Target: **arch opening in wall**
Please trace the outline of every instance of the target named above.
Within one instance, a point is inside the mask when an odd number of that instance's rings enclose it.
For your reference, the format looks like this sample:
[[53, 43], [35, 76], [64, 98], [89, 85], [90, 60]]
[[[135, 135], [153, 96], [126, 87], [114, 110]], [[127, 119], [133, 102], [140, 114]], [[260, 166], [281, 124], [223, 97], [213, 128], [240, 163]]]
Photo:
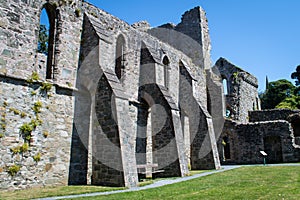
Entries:
[[[136, 161], [137, 165], [143, 165], [147, 164], [149, 165], [153, 165], [153, 159], [152, 126], [151, 114], [152, 115], [151, 107], [149, 104], [146, 100], [142, 98], [140, 101], [140, 105], [138, 111], [138, 119], [137, 121], [138, 125], [136, 141]], [[143, 169], [138, 169], [138, 173], [139, 179], [141, 178], [148, 177], [152, 177], [152, 168], [147, 167]]]
[[224, 95], [228, 95], [229, 92], [228, 83], [227, 79], [223, 76], [222, 77], [222, 82]]
[[163, 62], [164, 68], [164, 85], [168, 90], [169, 88], [169, 68], [170, 62], [168, 57], [166, 56], [164, 56], [163, 59], [162, 64]]
[[117, 39], [116, 46], [116, 52], [115, 67], [115, 71], [116, 75], [120, 81], [124, 73], [125, 65], [125, 39], [123, 35], [119, 35]]
[[53, 72], [54, 58], [55, 38], [55, 30], [56, 24], [55, 26], [56, 18], [56, 7], [48, 3], [46, 3], [43, 7], [41, 11], [40, 18], [39, 30], [38, 41], [38, 52], [41, 53], [45, 54], [47, 56], [46, 67], [46, 79], [53, 79]]
[[222, 143], [223, 147], [223, 161], [230, 160], [231, 158], [230, 145], [230, 141], [228, 136], [224, 136], [226, 137], [223, 137]]

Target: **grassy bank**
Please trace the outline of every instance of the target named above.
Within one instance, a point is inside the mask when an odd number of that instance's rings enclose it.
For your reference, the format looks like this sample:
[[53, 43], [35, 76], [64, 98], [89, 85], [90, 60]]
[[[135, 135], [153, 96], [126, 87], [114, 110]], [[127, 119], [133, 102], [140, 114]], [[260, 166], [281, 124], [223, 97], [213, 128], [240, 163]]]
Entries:
[[211, 199], [213, 200], [218, 199], [296, 199], [300, 199], [300, 167], [245, 167], [221, 173], [211, 175], [193, 180], [172, 185], [169, 185], [158, 188], [135, 192], [131, 192], [104, 196], [92, 197], [83, 199], [103, 199], [107, 200], [112, 199], [131, 199], [140, 200], [145, 199], [149, 200], [154, 199], [206, 199], [204, 200]]
[[[111, 195], [85, 198], [82, 199], [133, 199], [137, 200], [166, 199], [250, 199], [300, 199], [300, 166], [268, 167], [261, 166], [259, 167], [244, 167], [229, 171], [214, 174], [188, 181], [147, 190], [134, 192], [129, 192]], [[90, 186], [65, 186], [63, 187], [54, 187], [33, 189], [11, 192], [0, 192], [0, 199], [26, 199], [46, 197], [67, 195], [108, 191], [125, 188], [113, 188]]]

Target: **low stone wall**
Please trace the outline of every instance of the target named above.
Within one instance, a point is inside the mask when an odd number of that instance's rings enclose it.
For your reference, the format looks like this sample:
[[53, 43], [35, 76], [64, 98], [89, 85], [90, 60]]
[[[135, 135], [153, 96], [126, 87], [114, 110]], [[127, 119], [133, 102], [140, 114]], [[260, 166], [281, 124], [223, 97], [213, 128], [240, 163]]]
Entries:
[[[290, 162], [300, 162], [300, 146], [296, 145], [293, 141], [295, 141], [292, 132], [291, 124], [286, 121], [282, 120], [278, 120], [276, 121], [260, 122], [245, 124], [239, 124], [232, 121], [226, 121], [222, 134], [218, 142], [219, 149], [219, 153], [221, 156], [221, 160], [223, 160], [223, 164], [229, 163], [242, 164], [259, 164], [263, 163], [263, 158], [259, 151], [264, 151], [268, 154], [267, 158], [267, 162], [271, 163]], [[224, 158], [224, 145], [230, 145], [230, 159]], [[228, 144], [224, 144], [223, 138], [228, 137]]]
[[292, 114], [299, 113], [300, 111], [300, 110], [281, 109], [272, 109], [270, 110], [264, 110], [250, 111], [249, 114], [249, 121], [252, 122], [270, 121], [279, 120], [287, 120], [288, 116]]

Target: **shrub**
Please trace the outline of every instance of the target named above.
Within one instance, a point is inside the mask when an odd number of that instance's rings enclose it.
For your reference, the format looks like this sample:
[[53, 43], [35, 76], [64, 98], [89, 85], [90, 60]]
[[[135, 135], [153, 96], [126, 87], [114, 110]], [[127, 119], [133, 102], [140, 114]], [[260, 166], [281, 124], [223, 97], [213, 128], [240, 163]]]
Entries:
[[33, 131], [33, 127], [29, 124], [27, 123], [25, 123], [19, 128], [22, 133], [26, 134], [27, 133], [31, 133]]
[[21, 147], [20, 145], [20, 152], [23, 153], [28, 151], [29, 150], [29, 146], [28, 143], [24, 143]]
[[27, 116], [25, 112], [21, 112], [20, 116], [22, 117], [20, 118], [25, 118]]
[[42, 124], [43, 121], [39, 119], [35, 120], [37, 119], [32, 119], [30, 123], [29, 122], [30, 127], [31, 125], [34, 130], [37, 126], [38, 126]]
[[6, 130], [6, 125], [7, 124], [3, 123], [2, 122], [1, 127], [3, 130]]
[[34, 81], [38, 81], [40, 78], [37, 72], [32, 72], [31, 76], [26, 80], [28, 83], [33, 83]]
[[10, 150], [13, 154], [24, 153], [28, 151], [29, 150], [29, 146], [28, 143], [25, 143], [21, 146], [19, 146], [11, 148]]
[[9, 106], [8, 105], [8, 104], [5, 100], [3, 103], [4, 108], [5, 107]]
[[21, 150], [20, 146], [15, 147], [11, 148], [10, 149], [10, 150], [13, 154], [17, 154], [21, 152]]
[[48, 131], [44, 131], [43, 134], [43, 135], [46, 139], [49, 135], [49, 132]]
[[30, 141], [31, 137], [31, 134], [33, 130], [34, 129], [32, 125], [27, 123], [24, 123], [19, 129], [22, 134], [24, 139], [26, 140], [24, 141]]
[[39, 88], [43, 91], [49, 92], [51, 90], [52, 86], [52, 84], [48, 82], [43, 82], [41, 88]]
[[39, 151], [37, 154], [33, 156], [33, 158], [35, 162], [39, 162], [41, 159], [41, 155]]
[[15, 164], [9, 167], [7, 172], [12, 176], [15, 176], [20, 170], [21, 166]]
[[31, 96], [34, 96], [38, 93], [36, 91], [31, 91]]
[[80, 9], [77, 8], [75, 11], [75, 13], [76, 17], [80, 17], [80, 13], [81, 13]]
[[21, 113], [18, 109], [14, 108], [9, 108], [9, 111], [14, 113], [16, 115], [22, 114]]
[[35, 113], [36, 114], [41, 112], [41, 109], [43, 105], [42, 106], [42, 102], [38, 101], [36, 102], [35, 102], [33, 107], [32, 108], [32, 109]]

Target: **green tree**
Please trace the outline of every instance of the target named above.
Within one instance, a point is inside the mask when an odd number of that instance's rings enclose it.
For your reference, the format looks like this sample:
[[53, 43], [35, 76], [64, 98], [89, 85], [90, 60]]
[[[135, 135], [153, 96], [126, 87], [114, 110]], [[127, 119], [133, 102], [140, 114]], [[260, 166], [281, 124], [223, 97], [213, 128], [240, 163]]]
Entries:
[[292, 95], [293, 96], [289, 97], [286, 98], [275, 107], [278, 108], [283, 108], [294, 109], [292, 110], [296, 109], [300, 109], [300, 96]]
[[299, 86], [300, 84], [300, 66], [299, 64], [296, 68], [296, 72], [294, 72], [291, 74], [291, 78], [294, 79], [296, 79], [295, 83], [296, 81], [296, 86]]
[[270, 82], [267, 89], [264, 93], [260, 94], [261, 102], [262, 109], [273, 109], [284, 100], [287, 98], [291, 98], [294, 94], [294, 92], [296, 88], [290, 81], [283, 79], [272, 82]]
[[39, 31], [38, 50], [39, 53], [42, 53], [46, 55], [48, 54], [48, 41], [49, 37], [48, 35], [48, 31], [46, 27], [46, 25], [41, 24], [40, 27]]

